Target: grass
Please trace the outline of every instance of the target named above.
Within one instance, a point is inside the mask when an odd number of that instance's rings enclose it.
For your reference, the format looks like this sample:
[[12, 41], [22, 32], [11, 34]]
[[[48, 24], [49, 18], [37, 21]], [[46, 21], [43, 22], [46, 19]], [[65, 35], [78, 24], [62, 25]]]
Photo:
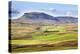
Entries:
[[[76, 33], [72, 34], [68, 34], [70, 33], [67, 34], [63, 36], [59, 36], [58, 34], [53, 35], [41, 36], [36, 36], [38, 37], [35, 36], [34, 35], [32, 40], [12, 40], [12, 44], [11, 42], [12, 45], [17, 45], [18, 47], [18, 48], [13, 49], [15, 48], [11, 49], [14, 50], [11, 52], [27, 52], [38, 51], [42, 51], [55, 50], [62, 50], [73, 49], [77, 49], [78, 48], [77, 45], [77, 37]], [[22, 47], [19, 47], [20, 45]], [[68, 42], [68, 43], [67, 44], [67, 42]], [[17, 46], [15, 46], [15, 47], [16, 47]]]
[[[10, 43], [12, 47], [12, 52], [27, 52], [36, 51], [40, 51], [55, 50], [62, 50], [66, 49], [64, 50], [69, 49], [77, 49], [78, 48], [77, 44], [78, 40], [77, 42], [78, 38], [78, 36], [77, 31], [72, 31], [76, 28], [77, 29], [76, 25], [75, 28], [72, 28], [73, 27], [69, 25], [69, 28], [68, 26], [66, 30], [65, 28], [66, 31], [65, 32], [59, 31], [61, 32], [52, 32], [54, 31], [50, 32], [44, 32], [35, 30], [36, 26], [35, 26], [30, 25], [32, 26], [28, 25], [30, 26], [27, 25], [23, 26], [25, 25], [21, 26], [21, 25], [18, 26], [14, 24], [11, 28], [12, 28], [12, 33], [11, 31], [12, 37], [11, 35], [12, 39], [10, 41], [12, 42]], [[70, 32], [67, 31], [67, 29], [68, 29]], [[71, 29], [69, 29], [70, 27], [71, 27]], [[62, 26], [64, 26], [63, 24]], [[29, 30], [30, 29], [32, 30]]]
[[44, 36], [46, 35], [42, 36], [33, 36], [34, 39], [39, 40], [52, 40], [50, 41], [54, 40], [52, 41], [58, 41], [71, 39], [75, 39], [76, 38], [77, 40], [77, 33], [72, 34], [74, 33], [67, 33], [64, 35], [55, 34], [51, 34]]
[[49, 42], [53, 42], [62, 41], [66, 40], [77, 39], [77, 37], [76, 33], [74, 34], [66, 34], [62, 36], [56, 35], [58, 34], [53, 35], [52, 33], [52, 35], [42, 36], [33, 36], [33, 39], [31, 40], [12, 40], [12, 44], [39, 44]]
[[30, 52], [43, 51], [47, 51], [60, 50], [66, 50], [73, 49], [77, 49], [77, 47], [76, 46], [72, 47], [54, 47], [56, 48], [52, 47], [33, 47], [25, 48], [27, 47], [23, 48], [14, 49], [13, 52]]
[[[53, 44], [48, 43], [44, 45], [43, 44], [41, 45], [42, 42], [38, 44], [34, 44], [24, 45], [19, 45], [19, 44], [16, 46], [14, 46], [18, 48], [11, 49], [14, 50], [11, 52], [27, 52], [38, 51], [42, 51], [55, 50], [62, 50], [73, 49], [77, 49], [78, 48], [77, 45], [77, 40], [76, 39], [74, 40], [67, 40], [62, 42], [58, 42], [56, 43], [50, 42]], [[29, 40], [29, 42], [30, 42], [30, 41]], [[32, 42], [32, 41], [31, 40], [31, 42]], [[45, 43], [45, 42], [44, 41], [44, 43]], [[31, 46], [30, 47], [30, 45], [31, 45]], [[18, 46], [19, 47], [17, 47], [17, 46]]]

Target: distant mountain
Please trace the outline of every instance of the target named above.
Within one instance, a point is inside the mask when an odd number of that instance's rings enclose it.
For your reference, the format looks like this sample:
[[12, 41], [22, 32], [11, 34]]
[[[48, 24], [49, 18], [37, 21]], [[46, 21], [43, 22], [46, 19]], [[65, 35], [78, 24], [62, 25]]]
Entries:
[[17, 19], [11, 21], [14, 21], [12, 22], [25, 23], [36, 23], [49, 24], [55, 24], [68, 23], [77, 23], [78, 22], [78, 18], [74, 17], [69, 16], [71, 17], [67, 16], [54, 17], [45, 13], [41, 12], [30, 12], [28, 13], [24, 13], [24, 15]]

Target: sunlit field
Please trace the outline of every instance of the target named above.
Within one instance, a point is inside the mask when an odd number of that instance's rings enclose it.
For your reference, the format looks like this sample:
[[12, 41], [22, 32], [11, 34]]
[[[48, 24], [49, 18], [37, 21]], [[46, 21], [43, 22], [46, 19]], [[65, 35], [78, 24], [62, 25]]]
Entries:
[[48, 50], [46, 51], [51, 50], [60, 50], [73, 49], [77, 49], [78, 48], [77, 44], [79, 43], [77, 43], [78, 39], [77, 30], [77, 25], [73, 24], [68, 24], [54, 25], [47, 25], [49, 26], [45, 25], [43, 25], [39, 26], [41, 25], [37, 25], [29, 24], [31, 25], [25, 24], [12, 23], [11, 26], [11, 41], [10, 39], [11, 43], [12, 49], [11, 47], [13, 53], [14, 52], [24, 52], [39, 51], [43, 51]]

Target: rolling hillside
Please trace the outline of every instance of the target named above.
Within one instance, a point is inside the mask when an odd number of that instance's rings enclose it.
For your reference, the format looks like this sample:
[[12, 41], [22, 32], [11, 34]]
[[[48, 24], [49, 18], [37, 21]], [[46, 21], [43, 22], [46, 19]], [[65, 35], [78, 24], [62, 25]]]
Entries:
[[38, 51], [53, 50], [60, 50], [73, 49], [77, 49], [78, 47], [78, 36], [77, 32], [78, 34], [78, 29], [76, 28], [78, 28], [77, 24], [78, 20], [78, 18], [74, 17], [64, 16], [54, 17], [45, 13], [37, 12], [32, 12], [28, 13], [24, 13], [24, 15], [17, 19], [10, 19], [12, 20], [11, 23], [11, 38], [10, 42], [11, 41], [10, 45], [11, 45], [12, 52], [27, 52]]

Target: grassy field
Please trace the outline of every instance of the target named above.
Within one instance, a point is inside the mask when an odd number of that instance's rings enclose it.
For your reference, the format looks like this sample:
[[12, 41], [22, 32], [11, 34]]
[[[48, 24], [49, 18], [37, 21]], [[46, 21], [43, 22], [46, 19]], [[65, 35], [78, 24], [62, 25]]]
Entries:
[[58, 27], [63, 27], [64, 26], [65, 28], [65, 32], [59, 31], [42, 31], [38, 29], [35, 29], [40, 26], [30, 25], [21, 25], [21, 24], [17, 26], [17, 24], [12, 24], [11, 30], [12, 28], [11, 35], [11, 41], [10, 39], [11, 43], [10, 43], [12, 47], [12, 52], [28, 52], [37, 51], [41, 51], [56, 50], [60, 50], [73, 49], [77, 49], [78, 48], [77, 43], [78, 45], [77, 40], [78, 42], [77, 26], [73, 25], [69, 26], [71, 25], [67, 26], [67, 25], [62, 25]]

